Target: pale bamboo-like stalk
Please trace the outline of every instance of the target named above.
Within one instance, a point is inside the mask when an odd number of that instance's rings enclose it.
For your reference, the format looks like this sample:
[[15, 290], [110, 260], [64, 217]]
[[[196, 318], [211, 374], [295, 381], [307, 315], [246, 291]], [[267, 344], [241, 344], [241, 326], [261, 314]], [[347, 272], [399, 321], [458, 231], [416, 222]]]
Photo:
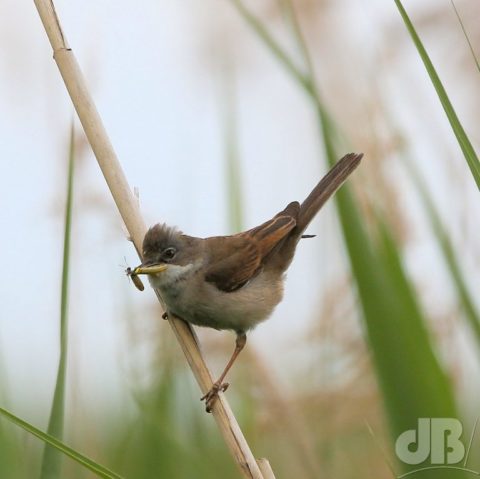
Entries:
[[257, 459], [257, 463], [263, 475], [264, 479], [275, 479], [275, 477], [273, 471], [269, 462], [268, 459], [264, 458], [259, 458], [261, 459]]
[[[74, 55], [67, 43], [53, 4], [52, 0], [34, 0], [41, 19], [53, 49], [53, 55], [90, 144], [133, 243], [140, 256], [142, 242], [146, 231], [146, 227], [139, 210], [138, 204], [130, 188], [94, 103], [86, 86], [84, 78]], [[223, 437], [243, 476], [250, 479], [270, 479], [274, 477], [272, 472], [264, 477], [253, 455], [230, 407], [224, 396], [220, 394], [212, 412]], [[197, 338], [190, 325], [172, 316], [169, 321], [202, 392], [206, 393], [213, 384], [212, 377], [201, 354]]]

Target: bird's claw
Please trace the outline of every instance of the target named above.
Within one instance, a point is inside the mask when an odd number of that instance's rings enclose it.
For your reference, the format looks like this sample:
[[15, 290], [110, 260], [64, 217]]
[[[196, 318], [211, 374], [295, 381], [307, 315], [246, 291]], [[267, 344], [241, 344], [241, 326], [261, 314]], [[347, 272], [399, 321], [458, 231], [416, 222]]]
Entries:
[[223, 383], [216, 382], [208, 392], [200, 399], [201, 401], [205, 400], [206, 408], [206, 413], [211, 413], [213, 406], [218, 398], [219, 392], [225, 392], [229, 386], [229, 382]]

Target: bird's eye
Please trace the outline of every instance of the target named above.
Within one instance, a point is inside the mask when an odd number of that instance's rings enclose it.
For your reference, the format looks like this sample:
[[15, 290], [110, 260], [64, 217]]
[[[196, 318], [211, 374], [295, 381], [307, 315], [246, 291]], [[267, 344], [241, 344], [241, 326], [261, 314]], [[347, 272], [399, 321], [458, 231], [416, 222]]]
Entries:
[[169, 247], [164, 250], [162, 254], [162, 258], [165, 260], [168, 260], [173, 259], [176, 253], [176, 249], [173, 247]]

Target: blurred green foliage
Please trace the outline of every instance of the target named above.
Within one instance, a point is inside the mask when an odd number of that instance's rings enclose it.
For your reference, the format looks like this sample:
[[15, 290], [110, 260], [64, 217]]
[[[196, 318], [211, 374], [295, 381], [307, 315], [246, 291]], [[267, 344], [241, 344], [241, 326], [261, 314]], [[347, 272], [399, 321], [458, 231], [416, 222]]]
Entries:
[[[428, 465], [429, 461], [409, 467], [394, 458], [394, 441], [403, 431], [416, 428], [418, 419], [424, 417], [462, 418], [456, 395], [455, 385], [440, 357], [436, 336], [431, 331], [432, 321], [422, 305], [422, 292], [415, 286], [404, 265], [404, 252], [392, 219], [376, 204], [362, 207], [356, 193], [347, 185], [337, 195], [338, 216], [351, 270], [350, 286], [357, 292], [354, 307], [365, 334], [365, 343], [348, 335], [334, 343], [351, 362], [350, 369], [339, 374], [338, 387], [334, 392], [318, 381], [318, 362], [314, 361], [302, 374], [291, 372], [292, 397], [287, 397], [271, 377], [268, 369], [254, 353], [246, 353], [236, 366], [231, 379], [237, 385], [228, 393], [249, 442], [257, 457], [268, 456], [277, 478], [389, 478]], [[135, 409], [116, 413], [114, 409], [100, 426], [102, 437], [73, 438], [73, 448], [90, 450], [89, 457], [126, 478], [234, 478], [240, 476], [211, 419], [194, 400], [200, 395], [178, 350], [170, 347], [171, 337], [165, 328], [156, 340], [160, 345], [152, 370], [152, 380], [146, 385], [132, 387]], [[328, 164], [333, 164], [346, 151], [342, 133], [321, 98], [310, 56], [292, 5], [289, 1], [279, 2], [291, 33], [300, 53], [300, 63], [275, 40], [266, 23], [256, 16], [240, 0], [232, 0], [238, 11], [269, 50], [283, 65], [297, 86], [304, 91], [318, 119], [318, 130]], [[479, 339], [479, 316], [452, 242], [426, 187], [415, 170], [410, 168], [408, 174], [423, 202], [442, 256], [466, 317]], [[3, 419], [0, 423], [0, 478], [19, 479], [35, 477], [40, 464], [41, 444], [16, 430]], [[233, 94], [229, 91], [225, 116], [226, 174], [231, 229], [240, 229], [243, 217]], [[476, 181], [480, 181], [477, 156], [451, 105], [432, 64], [400, 2], [395, 1], [424, 61]], [[57, 477], [86, 479], [94, 474], [70, 460], [65, 460]], [[463, 478], [467, 475], [461, 470], [437, 469], [418, 473], [421, 478]], [[54, 402], [52, 417], [62, 418], [64, 388], [61, 376], [56, 386], [62, 399]], [[464, 444], [469, 440], [471, 418], [465, 418]], [[472, 448], [469, 466], [478, 460], [478, 448]], [[317, 336], [313, 335], [306, 343], [316, 351]], [[338, 303], [339, 296], [333, 293], [325, 302]], [[61, 429], [49, 430], [58, 437]], [[76, 428], [66, 420], [68, 430]]]

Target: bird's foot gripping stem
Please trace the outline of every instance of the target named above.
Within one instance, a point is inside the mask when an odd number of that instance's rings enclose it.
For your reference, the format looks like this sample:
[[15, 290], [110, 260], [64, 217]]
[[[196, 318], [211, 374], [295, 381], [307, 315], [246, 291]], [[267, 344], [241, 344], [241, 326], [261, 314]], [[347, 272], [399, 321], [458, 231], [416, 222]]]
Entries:
[[225, 392], [230, 384], [228, 383], [222, 383], [218, 381], [213, 384], [212, 388], [199, 400], [204, 401], [205, 399], [206, 408], [206, 412], [211, 413], [213, 406], [218, 398], [219, 392]]

